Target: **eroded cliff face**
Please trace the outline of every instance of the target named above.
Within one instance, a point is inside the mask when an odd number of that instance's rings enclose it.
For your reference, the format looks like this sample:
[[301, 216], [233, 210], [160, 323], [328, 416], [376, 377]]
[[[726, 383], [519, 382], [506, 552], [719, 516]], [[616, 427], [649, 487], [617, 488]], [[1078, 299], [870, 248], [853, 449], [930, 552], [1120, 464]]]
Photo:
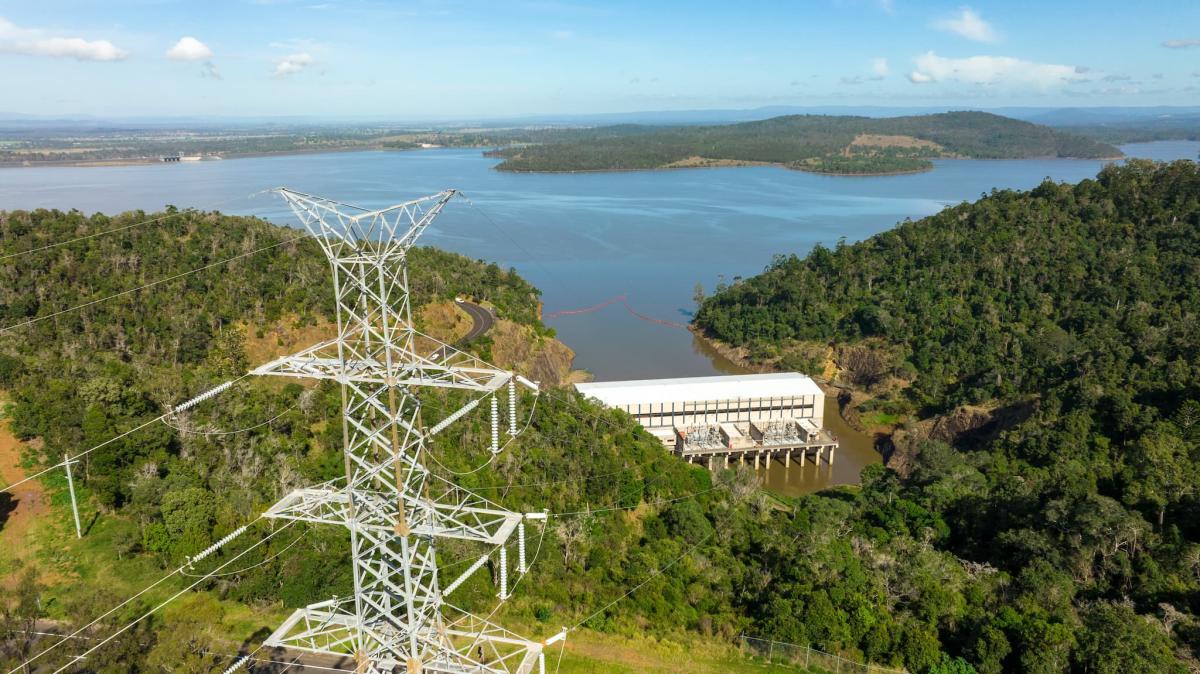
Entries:
[[494, 364], [500, 367], [513, 370], [534, 381], [549, 385], [560, 385], [576, 379], [570, 368], [576, 354], [563, 343], [555, 339], [538, 335], [532, 328], [499, 318], [490, 335], [493, 342], [492, 355]]
[[928, 440], [938, 441], [961, 447], [992, 440], [1002, 431], [1028, 418], [1033, 412], [1036, 402], [1028, 400], [1001, 407], [961, 406], [945, 414], [937, 415], [896, 430], [883, 442], [885, 463], [903, 476], [907, 476], [913, 467], [922, 442]]

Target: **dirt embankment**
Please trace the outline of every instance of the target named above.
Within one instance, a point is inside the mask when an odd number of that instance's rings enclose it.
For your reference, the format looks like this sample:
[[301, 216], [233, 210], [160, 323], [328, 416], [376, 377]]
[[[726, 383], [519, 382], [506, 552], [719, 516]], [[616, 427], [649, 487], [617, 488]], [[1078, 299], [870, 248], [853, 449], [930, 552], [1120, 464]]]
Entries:
[[961, 447], [992, 441], [1004, 430], [1022, 422], [1030, 417], [1036, 408], [1036, 400], [1029, 399], [1002, 406], [985, 406], [963, 405], [949, 412], [922, 420], [903, 428], [896, 429], [885, 441], [883, 449], [886, 464], [905, 477], [910, 473], [919, 454], [921, 443], [928, 440], [938, 441]]
[[[49, 506], [43, 486], [39, 480], [32, 480], [17, 487], [14, 493], [0, 492], [0, 544], [12, 552], [27, 549], [25, 538], [32, 524], [41, 516], [49, 511]], [[0, 487], [16, 483], [26, 477], [25, 471], [19, 466], [25, 445], [13, 435], [7, 419], [0, 418]], [[0, 411], [6, 405], [5, 399], [0, 395]]]
[[494, 364], [502, 368], [510, 369], [543, 384], [558, 385], [575, 380], [571, 367], [575, 354], [571, 349], [557, 340], [537, 335], [532, 328], [502, 319], [497, 321], [492, 333], [493, 346], [492, 351]]

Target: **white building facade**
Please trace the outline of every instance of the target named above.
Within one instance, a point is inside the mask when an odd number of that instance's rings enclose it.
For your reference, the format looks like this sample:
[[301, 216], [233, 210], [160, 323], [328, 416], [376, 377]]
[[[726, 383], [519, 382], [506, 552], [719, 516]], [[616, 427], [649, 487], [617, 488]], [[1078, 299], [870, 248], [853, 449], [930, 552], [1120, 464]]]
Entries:
[[810, 377], [797, 373], [762, 374], [582, 383], [575, 386], [580, 392], [608, 406], [626, 411], [648, 431], [673, 448], [682, 430], [705, 426], [749, 427], [762, 426], [762, 422], [785, 421], [803, 422], [805, 427], [823, 428], [825, 394]]

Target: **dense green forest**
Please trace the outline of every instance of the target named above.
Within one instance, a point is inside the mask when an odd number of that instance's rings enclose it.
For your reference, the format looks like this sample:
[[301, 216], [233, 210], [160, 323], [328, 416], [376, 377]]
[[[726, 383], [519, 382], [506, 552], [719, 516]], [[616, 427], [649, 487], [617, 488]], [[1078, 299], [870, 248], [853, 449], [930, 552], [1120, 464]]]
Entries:
[[[952, 553], [942, 596], [917, 614], [945, 648], [969, 659], [980, 672], [1194, 672], [1200, 639], [1200, 243], [1200, 168], [1192, 161], [1163, 164], [1133, 161], [1075, 185], [1047, 182], [1028, 192], [1000, 191], [862, 241], [776, 259], [762, 274], [722, 289], [701, 305], [694, 323], [711, 337], [746, 347], [751, 358], [785, 367], [813, 368], [833, 344], [843, 381], [873, 397], [868, 403], [914, 419], [952, 420], [955, 410], [982, 409], [987, 423], [933, 441], [919, 422], [897, 432], [896, 450], [905, 461], [902, 471], [868, 469], [860, 496], [840, 504], [850, 531], [918, 532], [920, 554]], [[772, 634], [793, 635], [811, 629], [802, 613], [810, 605], [781, 597], [763, 601]], [[880, 566], [911, 563], [877, 540], [855, 544], [855, 558]], [[907, 598], [907, 590], [891, 587], [888, 593]]]
[[691, 164], [691, 158], [731, 162], [766, 162], [798, 169], [835, 173], [887, 173], [929, 169], [931, 157], [1006, 158], [1053, 157], [1104, 158], [1121, 156], [1118, 149], [1091, 139], [1042, 126], [982, 112], [955, 112], [939, 114], [886, 118], [810, 115], [784, 116], [761, 121], [712, 126], [665, 126], [623, 125], [579, 130], [546, 130], [520, 144], [493, 153], [505, 159], [497, 169], [517, 171], [578, 171], [652, 169]]
[[[636, 586], [638, 591], [589, 618], [583, 628], [628, 637], [697, 638], [730, 644], [741, 633], [800, 644], [922, 674], [1024, 672], [1183, 672], [1174, 651], [1197, 643], [1192, 603], [1198, 581], [1194, 497], [1180, 474], [1195, 448], [1193, 408], [1180, 402], [1195, 397], [1195, 303], [1197, 178], [1194, 166], [1110, 170], [1080, 187], [1047, 185], [1032, 194], [1002, 193], [901, 229], [955, 237], [956, 244], [903, 250], [913, 259], [878, 268], [869, 280], [845, 260], [857, 246], [813, 253], [825, 294], [793, 287], [779, 303], [781, 315], [800, 297], [826, 298], [831, 330], [859, 330], [832, 308], [836, 298], [884, 293], [921, 307], [923, 319], [904, 318], [909, 330], [945, 330], [943, 347], [928, 346], [928, 363], [911, 358], [893, 366], [907, 375], [926, 366], [947, 383], [960, 323], [924, 319], [936, 306], [963, 320], [1009, 321], [1011, 312], [971, 303], [973, 288], [1019, 293], [1040, 319], [1032, 376], [1044, 380], [1034, 420], [1003, 435], [1005, 443], [968, 452], [927, 442], [907, 478], [874, 466], [861, 485], [784, 501], [760, 491], [750, 470], [709, 471], [677, 461], [624, 414], [601, 409], [564, 388], [540, 395], [528, 430], [495, 463], [457, 480], [514, 509], [556, 512], [538, 543], [534, 575], [498, 617], [538, 637], [585, 619]], [[36, 646], [27, 632], [40, 616], [80, 626], [264, 509], [289, 489], [341, 474], [338, 391], [254, 380], [164, 426], [154, 426], [92, 454], [82, 476], [88, 534], [79, 544], [70, 539], [61, 477], [46, 478], [61, 536], [32, 539], [28, 549], [0, 553], [7, 600], [1, 606], [0, 662], [17, 664]], [[28, 469], [89, 447], [251, 365], [244, 345], [278, 320], [299, 331], [330, 316], [325, 263], [313, 242], [301, 239], [206, 272], [0, 334], [0, 382], [13, 430], [29, 442]], [[0, 214], [0, 328], [288, 238], [295, 232], [250, 219], [181, 210], [156, 224], [15, 257], [5, 255], [138, 221], [143, 213], [113, 218], [40, 210]], [[241, 643], [255, 645], [289, 608], [348, 592], [345, 534], [314, 526], [301, 539], [277, 536], [232, 575], [207, 581], [178, 608], [155, 615], [77, 667], [94, 672], [217, 672]], [[468, 293], [495, 303], [501, 316], [536, 326], [536, 292], [510, 271], [425, 249], [412, 259], [417, 303]], [[1045, 269], [985, 257], [987, 234], [1029, 227], [1046, 233], [1075, 231], [1083, 213], [1127, 245], [1093, 245], [1096, 264], [1122, 270], [1118, 298], [1087, 274], [1092, 257], [1064, 249], [1018, 249]], [[472, 419], [432, 449], [447, 469], [466, 473], [486, 460], [484, 419]], [[1080, 317], [1055, 329], [1058, 304], [1077, 304], [1050, 291], [1066, 283], [1099, 312], [1117, 312], [1117, 326]], [[486, 612], [497, 592], [490, 573], [480, 573], [455, 593], [455, 603]], [[149, 595], [102, 620], [89, 634], [102, 636], [152, 605]], [[714, 296], [699, 318], [737, 314], [729, 298], [758, 279]], [[1008, 287], [957, 258], [993, 261], [993, 274], [1026, 271]], [[216, 557], [214, 564], [266, 535], [257, 527]], [[974, 356], [993, 334], [963, 329]], [[195, 431], [245, 429], [278, 415], [279, 420], [238, 434], [198, 435]], [[963, 375], [922, 396], [955, 395]], [[1118, 344], [1089, 351], [1089, 329]], [[446, 564], [469, 557], [447, 545]], [[1123, 347], [1124, 330], [1137, 332], [1139, 344]], [[1175, 304], [1151, 288], [1176, 288]], [[1051, 271], [1061, 264], [1079, 265], [1076, 275]], [[884, 323], [905, 317], [890, 303]], [[762, 344], [795, 338], [762, 334]], [[781, 260], [776, 270], [810, 262]], [[1152, 253], [1132, 245], [1154, 241]]]

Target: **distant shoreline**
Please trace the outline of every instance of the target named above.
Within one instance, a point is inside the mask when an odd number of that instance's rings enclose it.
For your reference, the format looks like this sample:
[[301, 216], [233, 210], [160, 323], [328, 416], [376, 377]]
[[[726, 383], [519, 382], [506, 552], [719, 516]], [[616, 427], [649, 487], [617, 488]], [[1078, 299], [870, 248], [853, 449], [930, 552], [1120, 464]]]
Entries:
[[760, 167], [766, 166], [812, 174], [839, 177], [879, 177], [911, 175], [931, 172], [937, 168], [932, 161], [995, 161], [999, 162], [1041, 160], [1093, 161], [1104, 162], [1118, 161], [1128, 159], [1128, 155], [1123, 154], [1118, 156], [1095, 158], [1046, 156], [1015, 158], [993, 158], [947, 157], [932, 158], [930, 166], [918, 169], [909, 169], [893, 171], [863, 172], [841, 172], [813, 169], [773, 162], [761, 162], [732, 160], [727, 163], [707, 165], [675, 166], [669, 165], [645, 168], [582, 169], [566, 170], [543, 170], [502, 168], [500, 164], [492, 168], [497, 171], [518, 174], [577, 174], [645, 172], [702, 169]]
[[847, 173], [809, 169], [778, 163], [764, 162], [734, 162], [723, 164], [682, 166], [665, 166], [645, 168], [585, 169], [571, 170], [552, 170], [508, 169], [497, 166], [493, 170], [507, 173], [520, 174], [583, 174], [647, 172], [704, 169], [738, 168], [757, 167], [772, 167], [819, 175], [825, 175], [841, 177], [869, 177], [890, 176], [925, 173], [934, 170], [934, 166], [918, 169], [913, 169], [891, 172]]
[[202, 157], [199, 161], [177, 162], [165, 162], [160, 159], [142, 157], [119, 159], [11, 161], [0, 161], [0, 168], [78, 167], [82, 168], [123, 166], [192, 164], [250, 158], [318, 154], [336, 154], [372, 151], [401, 152], [424, 148], [402, 149], [378, 147], [335, 147], [333, 148], [307, 149], [294, 149], [264, 152], [229, 153], [210, 157]]
[[[390, 148], [374, 146], [308, 149], [294, 149], [265, 152], [232, 153], [186, 162], [169, 162], [143, 157], [121, 159], [0, 161], [0, 168], [94, 168], [136, 166], [189, 164], [252, 158], [320, 154], [339, 154], [359, 152], [405, 152], [428, 149], [478, 149], [479, 146], [445, 146], [438, 148]], [[878, 177], [912, 175], [933, 171], [936, 166], [918, 169], [861, 173], [846, 173], [803, 168], [775, 162], [761, 162], [746, 160], [724, 160], [720, 163], [639, 168], [589, 169], [565, 170], [540, 170], [500, 168], [502, 161], [492, 168], [497, 171], [518, 174], [567, 174], [643, 172], [696, 169], [738, 168], [768, 166], [818, 175], [841, 177]], [[982, 161], [1072, 160], [1089, 161], [1116, 161], [1129, 158], [1123, 154], [1115, 157], [1093, 158], [1057, 157], [1044, 156], [1040, 157], [984, 159], [964, 157], [934, 158], [939, 161], [957, 161], [961, 160]], [[1127, 145], [1152, 144], [1155, 140], [1142, 143], [1132, 143]]]

